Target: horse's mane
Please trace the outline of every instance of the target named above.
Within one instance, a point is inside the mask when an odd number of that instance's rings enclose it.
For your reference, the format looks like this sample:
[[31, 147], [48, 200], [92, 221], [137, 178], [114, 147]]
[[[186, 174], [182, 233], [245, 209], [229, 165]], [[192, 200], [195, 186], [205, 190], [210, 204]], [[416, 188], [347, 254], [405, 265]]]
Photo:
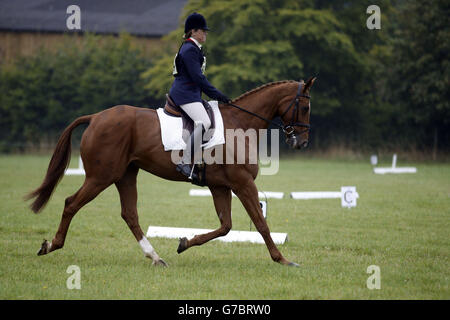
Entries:
[[268, 87], [286, 83], [293, 83], [297, 81], [291, 80], [281, 80], [283, 81], [278, 81], [267, 83], [256, 88], [250, 90], [242, 94], [233, 100], [233, 102], [235, 102], [241, 99], [259, 91]]

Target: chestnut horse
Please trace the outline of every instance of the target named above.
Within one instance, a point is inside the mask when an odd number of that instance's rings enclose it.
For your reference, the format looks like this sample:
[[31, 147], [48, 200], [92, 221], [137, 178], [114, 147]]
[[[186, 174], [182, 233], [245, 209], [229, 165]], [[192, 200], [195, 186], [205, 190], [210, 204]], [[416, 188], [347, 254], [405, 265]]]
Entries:
[[[144, 234], [138, 222], [136, 181], [139, 168], [165, 179], [177, 181], [189, 181], [187, 177], [178, 172], [175, 165], [171, 160], [171, 152], [164, 150], [161, 140], [160, 123], [155, 110], [122, 105], [118, 105], [98, 113], [79, 117], [64, 130], [57, 143], [44, 180], [40, 187], [28, 195], [27, 199], [35, 198], [30, 207], [36, 214], [45, 206], [69, 164], [71, 151], [71, 135], [74, 128], [83, 123], [90, 123], [82, 136], [80, 151], [86, 175], [84, 183], [76, 193], [66, 199], [59, 228], [51, 242], [44, 240], [37, 255], [43, 255], [63, 247], [70, 222], [77, 212], [111, 184], [115, 184], [120, 196], [122, 216], [144, 252], [145, 256], [152, 259], [154, 265], [167, 265], [156, 252]], [[224, 124], [224, 129], [267, 129], [272, 119], [280, 116], [283, 123], [281, 127], [287, 136], [286, 142], [292, 147], [299, 149], [306, 146], [309, 138], [310, 90], [316, 78], [311, 78], [307, 82], [283, 81], [268, 83], [245, 93], [230, 103], [219, 105]], [[289, 261], [282, 255], [272, 240], [268, 226], [263, 216], [258, 197], [258, 191], [254, 182], [258, 172], [258, 164], [238, 164], [235, 160], [234, 164], [211, 164], [206, 166], [207, 185], [212, 193], [214, 205], [221, 225], [218, 229], [205, 234], [197, 235], [191, 239], [180, 239], [178, 254], [193, 246], [201, 245], [215, 238], [226, 235], [232, 227], [231, 214], [232, 191], [237, 195], [257, 229], [262, 236], [273, 260], [284, 265], [299, 266]], [[227, 142], [222, 147], [225, 155]]]

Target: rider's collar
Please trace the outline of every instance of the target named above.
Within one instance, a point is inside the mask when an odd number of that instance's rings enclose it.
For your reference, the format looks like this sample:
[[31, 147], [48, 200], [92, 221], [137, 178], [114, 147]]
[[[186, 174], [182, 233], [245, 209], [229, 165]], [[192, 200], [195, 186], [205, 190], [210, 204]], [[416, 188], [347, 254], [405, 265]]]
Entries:
[[186, 39], [191, 41], [194, 42], [201, 50], [202, 46], [195, 38], [191, 37], [190, 38]]

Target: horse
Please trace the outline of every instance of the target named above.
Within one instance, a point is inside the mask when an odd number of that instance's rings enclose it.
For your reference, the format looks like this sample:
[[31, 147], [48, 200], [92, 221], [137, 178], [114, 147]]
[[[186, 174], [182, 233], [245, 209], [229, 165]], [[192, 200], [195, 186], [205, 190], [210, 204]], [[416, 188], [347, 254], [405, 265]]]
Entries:
[[[44, 240], [37, 255], [44, 255], [63, 247], [70, 223], [76, 213], [110, 185], [115, 184], [119, 194], [121, 205], [121, 215], [144, 252], [144, 256], [152, 260], [152, 265], [168, 266], [166, 262], [159, 256], [144, 234], [139, 224], [137, 208], [137, 173], [141, 169], [164, 179], [181, 182], [189, 182], [188, 178], [176, 170], [176, 164], [171, 161], [171, 153], [164, 150], [161, 140], [160, 124], [157, 113], [154, 109], [122, 105], [118, 105], [94, 114], [81, 116], [72, 122], [61, 134], [55, 148], [42, 184], [36, 189], [25, 196], [25, 200], [34, 199], [30, 206], [33, 213], [39, 213], [47, 203], [69, 164], [71, 152], [71, 137], [73, 129], [82, 124], [89, 124], [83, 133], [80, 146], [80, 152], [85, 171], [85, 180], [77, 192], [66, 199], [59, 227], [51, 242]], [[308, 145], [309, 135], [310, 99], [309, 92], [316, 78], [312, 77], [307, 82], [287, 80], [268, 83], [247, 92], [227, 103], [219, 103], [219, 109], [223, 119], [224, 129], [267, 129], [276, 117], [281, 117], [283, 125], [278, 125], [286, 135], [286, 142], [291, 148], [300, 149]], [[269, 228], [263, 216], [255, 183], [259, 168], [257, 163], [238, 164], [235, 160], [234, 164], [209, 164], [205, 166], [206, 184], [212, 194], [214, 206], [221, 226], [213, 231], [190, 238], [179, 239], [178, 254], [191, 247], [198, 246], [218, 237], [224, 236], [232, 229], [231, 210], [232, 191], [238, 197], [252, 221], [263, 238], [273, 261], [288, 266], [300, 266], [284, 257], [272, 240]], [[229, 140], [222, 147], [225, 155]]]

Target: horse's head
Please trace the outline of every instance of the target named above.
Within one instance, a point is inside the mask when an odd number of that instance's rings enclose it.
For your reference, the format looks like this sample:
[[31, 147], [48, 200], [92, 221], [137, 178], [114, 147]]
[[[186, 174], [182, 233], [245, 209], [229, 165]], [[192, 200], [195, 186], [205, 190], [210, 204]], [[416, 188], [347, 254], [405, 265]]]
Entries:
[[291, 93], [281, 100], [278, 109], [278, 113], [281, 117], [284, 129], [283, 130], [286, 135], [286, 143], [291, 147], [297, 149], [304, 148], [308, 146], [310, 126], [309, 124], [310, 118], [310, 112], [311, 106], [309, 93], [312, 86], [316, 79], [316, 77], [311, 77], [305, 84], [303, 80], [299, 82], [295, 92]]

